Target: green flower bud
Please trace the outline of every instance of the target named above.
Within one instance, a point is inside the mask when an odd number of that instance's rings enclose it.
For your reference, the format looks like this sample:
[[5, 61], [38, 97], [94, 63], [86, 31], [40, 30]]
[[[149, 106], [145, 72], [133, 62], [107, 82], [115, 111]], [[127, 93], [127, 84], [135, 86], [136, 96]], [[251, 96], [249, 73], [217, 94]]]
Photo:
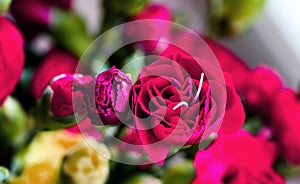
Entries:
[[0, 184], [7, 184], [9, 180], [10, 176], [10, 174], [8, 170], [9, 169], [4, 168], [6, 167], [1, 167], [0, 165]]
[[179, 163], [177, 163], [169, 167], [165, 172], [162, 177], [162, 180], [164, 184], [189, 184], [193, 180], [195, 176], [195, 172], [192, 161], [183, 161]]
[[252, 25], [254, 21], [262, 10], [265, 4], [265, 0], [210, 0], [209, 2], [210, 4], [208, 14], [209, 12], [209, 33], [213, 36], [233, 35], [242, 33]]
[[72, 12], [63, 11], [58, 9], [54, 9], [52, 12], [53, 16], [53, 20], [51, 25], [50, 27], [52, 33], [58, 42], [67, 49], [74, 53], [75, 54], [80, 58], [92, 41], [92, 40], [88, 34], [88, 32], [85, 24], [82, 18], [78, 15]]
[[157, 178], [153, 176], [146, 174], [140, 174], [135, 176], [134, 176], [129, 179], [129, 180], [124, 183], [126, 184], [162, 184], [162, 182]]
[[132, 16], [138, 13], [143, 10], [146, 5], [148, 4], [148, 0], [126, 0], [128, 1], [120, 0], [104, 0], [103, 3], [103, 5], [106, 11], [106, 13], [121, 15], [125, 16], [126, 17]]
[[6, 12], [8, 10], [11, 3], [11, 0], [0, 0], [0, 13]]
[[108, 150], [104, 145], [99, 143], [92, 139], [89, 139], [87, 143], [83, 143], [72, 148], [66, 155], [63, 160], [61, 169], [61, 173], [57, 183], [61, 184], [66, 183], [80, 184], [83, 183], [94, 183], [101, 184], [105, 183], [109, 173], [109, 162], [110, 154]]
[[16, 149], [23, 145], [26, 142], [30, 127], [28, 123], [28, 119], [27, 115], [19, 102], [15, 99], [11, 97], [8, 97], [4, 103], [0, 108], [0, 139], [2, 142], [0, 147], [0, 151], [1, 149], [6, 144]]

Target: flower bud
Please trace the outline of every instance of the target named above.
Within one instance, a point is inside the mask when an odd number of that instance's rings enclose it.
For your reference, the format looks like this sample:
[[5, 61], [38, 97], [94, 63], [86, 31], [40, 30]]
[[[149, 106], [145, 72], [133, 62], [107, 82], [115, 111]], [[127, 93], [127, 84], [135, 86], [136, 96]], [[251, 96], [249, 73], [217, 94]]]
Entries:
[[75, 92], [74, 90], [79, 90], [77, 89], [73, 89], [73, 84], [75, 88], [80, 87], [78, 88], [82, 87], [86, 84], [87, 84], [93, 79], [91, 76], [87, 76], [68, 74], [67, 75], [63, 74], [62, 75], [55, 77], [53, 81], [49, 86], [52, 92], [53, 92], [50, 104], [50, 109], [54, 116], [60, 117], [64, 117], [72, 115], [74, 112], [72, 102], [72, 92], [74, 92], [73, 94], [76, 98], [78, 94], [78, 98], [83, 97], [82, 91], [79, 91], [81, 90]]
[[7, 11], [10, 5], [11, 1], [12, 0], [1, 0], [0, 3], [0, 14]]
[[0, 146], [0, 150], [4, 151], [3, 150], [6, 145], [6, 144], [13, 147], [14, 148], [19, 148], [25, 142], [29, 132], [28, 118], [24, 110], [19, 102], [15, 99], [11, 97], [8, 97], [1, 108], [0, 109], [0, 141], [4, 141]]
[[[101, 184], [105, 183], [109, 173], [109, 162], [110, 154], [108, 150], [104, 145], [99, 143], [92, 139], [88, 139], [88, 143], [83, 143], [74, 147], [70, 150], [68, 152], [64, 158], [62, 164], [60, 176], [57, 183], [59, 184], [68, 183], [78, 184], [85, 183], [94, 183]], [[93, 147], [90, 146], [93, 145]]]
[[[126, 109], [128, 106], [129, 93], [131, 89], [131, 79], [125, 74], [120, 70], [113, 67], [108, 70], [104, 72], [99, 74], [94, 81], [95, 82], [90, 83], [86, 89], [85, 103], [87, 104], [88, 115], [92, 121], [93, 124], [102, 125], [102, 124], [107, 125], [116, 125], [122, 123], [121, 120], [125, 120], [127, 117]], [[99, 124], [100, 118], [102, 122]]]
[[1, 167], [0, 165], [0, 184], [7, 184], [9, 180], [10, 176], [10, 173], [7, 168]]
[[241, 1], [227, 0], [211, 0], [210, 3], [209, 12], [208, 10], [209, 16], [209, 26], [210, 32], [213, 36], [232, 35], [239, 34], [243, 32], [252, 25], [254, 20], [259, 14], [263, 8], [266, 0], [245, 0]]
[[35, 110], [34, 114], [36, 119], [36, 123], [39, 128], [46, 129], [56, 129], [70, 127], [76, 123], [74, 115], [73, 100], [83, 105], [83, 90], [84, 86], [94, 79], [90, 76], [85, 76], [78, 74], [61, 74], [61, 75], [54, 77], [52, 81], [45, 91], [42, 97]]

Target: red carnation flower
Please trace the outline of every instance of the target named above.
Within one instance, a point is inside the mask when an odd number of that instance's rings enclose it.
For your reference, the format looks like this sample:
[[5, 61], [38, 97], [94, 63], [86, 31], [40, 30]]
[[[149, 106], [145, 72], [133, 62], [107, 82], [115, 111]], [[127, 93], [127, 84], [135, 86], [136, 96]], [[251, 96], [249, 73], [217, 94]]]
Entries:
[[[242, 104], [234, 88], [229, 75], [224, 72], [225, 84], [221, 84], [219, 77], [223, 72], [214, 67], [208, 62], [204, 60], [195, 60], [183, 54], [178, 53], [174, 53], [168, 57], [172, 59], [160, 59], [147, 66], [143, 67], [138, 80], [134, 85], [132, 89], [131, 100], [131, 107], [134, 114], [135, 128], [144, 147], [146, 152], [153, 161], [159, 162], [165, 159], [168, 153], [170, 146], [179, 146], [196, 144], [200, 143], [204, 133], [210, 127], [217, 127], [221, 122], [220, 133], [233, 133], [240, 129], [244, 121], [245, 116]], [[201, 72], [205, 72], [201, 93], [197, 94], [195, 88], [199, 89]], [[185, 100], [186, 105], [175, 108], [177, 105]], [[214, 90], [218, 91], [217, 95], [211, 95]], [[226, 89], [221, 87], [225, 85]], [[225, 109], [225, 117], [224, 114], [224, 107]]]

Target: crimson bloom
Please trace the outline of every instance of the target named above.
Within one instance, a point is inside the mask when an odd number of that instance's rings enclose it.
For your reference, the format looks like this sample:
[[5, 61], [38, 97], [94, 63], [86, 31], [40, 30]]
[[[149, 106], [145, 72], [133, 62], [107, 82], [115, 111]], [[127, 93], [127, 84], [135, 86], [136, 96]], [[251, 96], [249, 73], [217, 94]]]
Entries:
[[[189, 56], [179, 53], [174, 53], [167, 59], [160, 59], [147, 66], [143, 67], [138, 80], [133, 86], [130, 103], [134, 116], [135, 124], [135, 128], [144, 147], [146, 152], [153, 161], [159, 162], [165, 159], [169, 151], [170, 146], [179, 146], [196, 144], [200, 143], [204, 133], [210, 127], [218, 126], [222, 122], [220, 129], [221, 134], [232, 133], [240, 129], [244, 121], [245, 116], [242, 104], [233, 86], [230, 76], [224, 72], [225, 84], [221, 84], [218, 73], [223, 76], [223, 72], [218, 70], [208, 62], [204, 60], [195, 60]], [[201, 93], [196, 92], [201, 83], [200, 76], [203, 71], [205, 73]], [[183, 101], [187, 103], [175, 109], [175, 107]], [[218, 90], [218, 95], [211, 95]], [[225, 85], [226, 89], [221, 87]], [[224, 114], [224, 107], [225, 109], [225, 117]]]
[[2, 86], [0, 90], [0, 106], [7, 96], [12, 93], [21, 75], [24, 63], [23, 37], [15, 26], [4, 16], [0, 16], [0, 71], [1, 75], [0, 80], [0, 86]]
[[277, 155], [278, 151], [275, 143], [270, 141], [263, 137], [254, 137], [247, 132], [243, 131], [240, 131], [235, 134], [230, 135], [218, 138], [216, 141], [205, 150], [198, 151], [194, 161], [194, 166], [196, 170], [196, 177], [193, 182], [193, 184], [205, 183], [206, 184], [215, 184], [226, 183], [230, 184], [263, 183], [268, 183], [281, 184], [285, 183], [283, 179], [279, 174], [275, 172], [272, 166]]
[[78, 63], [78, 59], [72, 54], [68, 52], [60, 50], [54, 50], [49, 53], [46, 56], [44, 60], [40, 66], [38, 68], [34, 74], [31, 84], [31, 88], [33, 95], [36, 99], [40, 98], [44, 90], [51, 80], [56, 76], [61, 74], [70, 73], [74, 73], [76, 69]]
[[282, 149], [281, 150], [285, 157], [291, 162], [295, 164], [300, 164], [300, 156], [299, 158], [300, 152], [300, 99], [298, 94], [294, 90], [290, 89], [283, 89], [274, 96], [272, 108], [270, 121], [273, 131], [275, 137], [279, 144]]

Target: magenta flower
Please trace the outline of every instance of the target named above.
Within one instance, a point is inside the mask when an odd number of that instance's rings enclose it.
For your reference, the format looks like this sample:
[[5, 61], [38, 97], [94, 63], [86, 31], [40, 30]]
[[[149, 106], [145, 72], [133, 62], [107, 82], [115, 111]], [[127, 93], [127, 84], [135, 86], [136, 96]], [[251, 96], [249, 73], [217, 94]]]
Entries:
[[122, 123], [122, 119], [123, 120], [127, 119], [126, 107], [128, 106], [128, 102], [129, 94], [131, 87], [131, 81], [129, 77], [120, 70], [113, 67], [108, 70], [104, 72], [99, 74], [93, 82], [89, 84], [86, 90], [85, 103], [86, 101], [87, 107], [88, 115], [91, 119], [93, 124], [100, 125], [116, 125]]
[[196, 177], [193, 182], [193, 184], [197, 184], [202, 183], [209, 184], [230, 183], [228, 184], [265, 183], [281, 184], [285, 183], [282, 177], [273, 169], [273, 165], [278, 152], [278, 150], [275, 143], [267, 140], [263, 137], [254, 137], [247, 132], [243, 131], [239, 131], [238, 133], [222, 137], [218, 139], [210, 146], [205, 150], [198, 151], [194, 161], [194, 166], [196, 170]]

